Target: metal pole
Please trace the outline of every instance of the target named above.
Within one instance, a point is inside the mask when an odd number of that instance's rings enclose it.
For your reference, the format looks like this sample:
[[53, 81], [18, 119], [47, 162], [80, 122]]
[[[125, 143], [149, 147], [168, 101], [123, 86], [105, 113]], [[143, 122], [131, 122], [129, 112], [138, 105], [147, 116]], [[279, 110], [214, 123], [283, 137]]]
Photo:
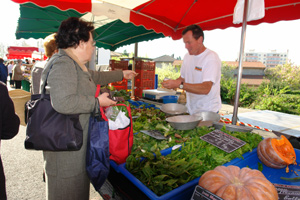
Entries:
[[243, 62], [244, 48], [246, 33], [247, 20], [248, 6], [249, 1], [247, 0], [245, 0], [244, 5], [243, 21], [241, 37], [240, 49], [239, 62], [238, 72], [237, 83], [236, 91], [235, 96], [234, 107], [232, 120], [232, 124], [235, 125], [236, 125], [237, 121], [237, 117], [239, 101], [240, 92], [240, 88], [242, 76], [243, 67], [242, 66]]
[[[133, 60], [132, 70], [135, 71], [136, 61], [136, 60], [138, 56], [138, 43], [135, 43], [134, 55]], [[134, 99], [134, 92], [135, 86], [134, 81], [135, 83], [135, 78], [132, 79], [131, 88], [131, 99]]]

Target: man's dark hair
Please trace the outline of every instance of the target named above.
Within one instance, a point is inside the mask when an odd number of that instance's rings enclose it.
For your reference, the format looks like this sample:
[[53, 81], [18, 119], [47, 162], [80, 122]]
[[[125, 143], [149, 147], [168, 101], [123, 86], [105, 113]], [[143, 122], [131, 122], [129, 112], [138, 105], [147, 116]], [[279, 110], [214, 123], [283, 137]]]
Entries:
[[58, 49], [59, 48], [63, 48], [63, 49], [71, 47], [77, 47], [79, 44], [81, 40], [85, 42], [89, 40], [90, 36], [90, 32], [94, 30], [94, 27], [92, 22], [88, 22], [80, 19], [76, 17], [71, 17], [62, 22], [55, 37]]
[[202, 35], [203, 39], [204, 42], [204, 33], [200, 26], [196, 25], [191, 25], [189, 26], [182, 31], [182, 35], [185, 35], [188, 31], [192, 31], [193, 35], [193, 36], [197, 41]]

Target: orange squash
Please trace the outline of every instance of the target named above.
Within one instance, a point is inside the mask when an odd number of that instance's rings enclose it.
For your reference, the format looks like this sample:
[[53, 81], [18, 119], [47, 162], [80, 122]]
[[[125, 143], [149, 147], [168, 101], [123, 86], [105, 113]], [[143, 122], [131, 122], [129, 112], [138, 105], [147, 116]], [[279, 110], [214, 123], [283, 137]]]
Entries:
[[258, 146], [257, 149], [258, 158], [267, 166], [272, 168], [276, 168], [278, 169], [283, 168], [291, 164], [294, 164], [296, 160], [296, 156], [294, 148], [285, 136], [281, 135], [281, 137], [279, 138], [267, 138], [261, 141]]
[[217, 195], [225, 200], [278, 200], [278, 194], [276, 189], [274, 185], [269, 181], [265, 177], [260, 171], [256, 170], [252, 170], [246, 167], [241, 169], [236, 166], [231, 165], [227, 167], [223, 166], [219, 166], [212, 170], [206, 172], [201, 176], [198, 184], [202, 187]]

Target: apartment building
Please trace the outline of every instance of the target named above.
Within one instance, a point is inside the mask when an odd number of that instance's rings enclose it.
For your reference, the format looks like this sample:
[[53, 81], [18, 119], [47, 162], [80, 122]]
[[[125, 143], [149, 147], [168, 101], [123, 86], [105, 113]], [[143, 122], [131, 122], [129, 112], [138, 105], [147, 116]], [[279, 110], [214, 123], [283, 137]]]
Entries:
[[288, 63], [288, 51], [286, 52], [277, 52], [276, 50], [272, 50], [269, 52], [255, 52], [255, 50], [250, 50], [249, 52], [245, 52], [244, 59], [244, 61], [251, 62], [261, 62], [267, 67], [274, 67], [278, 65], [282, 65]]

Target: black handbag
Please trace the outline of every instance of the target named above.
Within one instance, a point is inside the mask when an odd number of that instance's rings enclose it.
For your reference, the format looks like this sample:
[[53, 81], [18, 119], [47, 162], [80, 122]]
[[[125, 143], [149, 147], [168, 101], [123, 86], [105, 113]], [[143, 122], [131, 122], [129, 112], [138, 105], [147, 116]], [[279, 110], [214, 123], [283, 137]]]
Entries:
[[[27, 114], [27, 124], [25, 144], [25, 149], [39, 150], [52, 151], [73, 151], [80, 150], [83, 142], [83, 131], [80, 123], [78, 114], [67, 115], [59, 113], [53, 109], [51, 104], [50, 95], [46, 94], [46, 83], [41, 94], [36, 94], [31, 96], [31, 99], [26, 105], [28, 111]], [[50, 71], [52, 67], [52, 64], [47, 75], [45, 82], [47, 83], [47, 79]]]

